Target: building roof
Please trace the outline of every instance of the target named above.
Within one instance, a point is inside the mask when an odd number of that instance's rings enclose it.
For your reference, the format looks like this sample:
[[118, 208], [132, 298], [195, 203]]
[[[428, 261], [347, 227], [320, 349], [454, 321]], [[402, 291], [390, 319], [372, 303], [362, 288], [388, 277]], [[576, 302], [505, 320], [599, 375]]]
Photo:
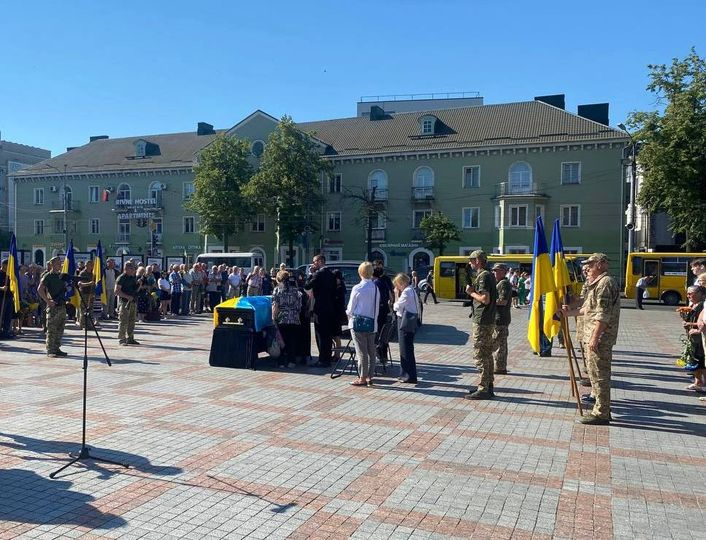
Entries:
[[[386, 154], [399, 152], [447, 150], [480, 147], [515, 146], [522, 144], [544, 144], [594, 142], [601, 140], [623, 140], [627, 137], [623, 132], [539, 101], [513, 103], [385, 115], [381, 120], [371, 120], [367, 117], [355, 117], [342, 119], [297, 123], [299, 129], [311, 133], [331, 146], [330, 153], [342, 156], [353, 155]], [[436, 116], [444, 126], [439, 135], [421, 136], [419, 122], [421, 116]]]
[[[224, 131], [219, 129], [215, 134], [199, 135], [194, 132], [139, 136], [123, 138], [96, 140], [50, 159], [23, 169], [13, 174], [18, 179], [22, 177], [62, 173], [66, 164], [66, 172], [74, 174], [93, 172], [105, 172], [131, 170], [146, 170], [176, 167], [190, 167], [194, 165], [197, 153], [218, 134]], [[150, 143], [148, 155], [143, 158], [136, 158], [135, 143], [140, 140]]]
[[44, 149], [32, 146], [0, 139], [0, 151], [5, 151], [20, 154], [25, 154], [40, 158], [44, 157], [46, 158], [50, 157], [51, 153], [49, 150]]

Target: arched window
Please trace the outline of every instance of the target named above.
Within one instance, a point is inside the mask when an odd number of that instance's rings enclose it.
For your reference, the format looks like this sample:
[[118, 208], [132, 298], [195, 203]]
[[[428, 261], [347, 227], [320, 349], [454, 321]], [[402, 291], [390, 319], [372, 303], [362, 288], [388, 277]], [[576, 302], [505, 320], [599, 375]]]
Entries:
[[159, 182], [154, 181], [156, 182], [152, 182], [149, 186], [148, 193], [148, 198], [152, 198], [156, 199], [160, 196], [162, 189], [162, 184]]
[[371, 257], [372, 261], [374, 261], [379, 260], [383, 262], [383, 266], [387, 266], [387, 256], [385, 252], [381, 249], [380, 248], [376, 248], [371, 251]]
[[250, 250], [253, 253], [254, 265], [263, 268], [266, 266], [266, 260], [264, 250], [261, 248], [257, 247]]
[[419, 118], [420, 132], [421, 135], [432, 135], [436, 133], [437, 116], [429, 115], [425, 115]]
[[530, 193], [532, 188], [532, 170], [529, 164], [525, 162], [516, 162], [510, 166], [508, 175], [509, 187], [509, 192], [512, 194]]
[[413, 176], [413, 194], [415, 199], [424, 199], [433, 197], [434, 176], [433, 170], [428, 166], [423, 166], [416, 169]]
[[260, 140], [257, 140], [252, 143], [251, 149], [251, 153], [256, 157], [259, 158], [263, 155], [265, 146], [264, 142]]
[[388, 199], [388, 177], [384, 170], [378, 169], [371, 172], [368, 177], [368, 188], [371, 193], [373, 188], [375, 188], [375, 200], [384, 200]]
[[126, 183], [121, 183], [117, 189], [116, 200], [131, 200], [131, 190], [130, 186]]

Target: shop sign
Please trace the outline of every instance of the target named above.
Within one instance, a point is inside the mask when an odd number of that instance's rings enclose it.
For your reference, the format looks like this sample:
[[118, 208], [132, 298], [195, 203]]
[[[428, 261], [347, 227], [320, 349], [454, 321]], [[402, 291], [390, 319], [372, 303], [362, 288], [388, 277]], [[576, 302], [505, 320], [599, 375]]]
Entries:
[[390, 248], [414, 248], [419, 247], [422, 241], [412, 241], [414, 242], [400, 243], [392, 243], [382, 244], [378, 247], [385, 249]]

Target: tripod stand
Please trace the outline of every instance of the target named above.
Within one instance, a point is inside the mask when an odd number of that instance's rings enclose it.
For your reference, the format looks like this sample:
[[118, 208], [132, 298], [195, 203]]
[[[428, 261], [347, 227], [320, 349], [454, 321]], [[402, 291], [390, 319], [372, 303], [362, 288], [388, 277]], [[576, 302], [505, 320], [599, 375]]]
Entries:
[[129, 468], [128, 464], [94, 456], [90, 454], [90, 449], [86, 444], [87, 391], [88, 353], [87, 354], [88, 331], [89, 321], [99, 343], [108, 366], [112, 366], [111, 362], [104, 347], [100, 336], [96, 328], [90, 311], [92, 306], [88, 307], [83, 296], [81, 296], [81, 307], [84, 324], [84, 346], [83, 369], [83, 388], [82, 411], [82, 440], [80, 450], [75, 454], [69, 452], [70, 461], [59, 469], [51, 473], [49, 477], [53, 479], [60, 473], [77, 462], [89, 460], [116, 465]]

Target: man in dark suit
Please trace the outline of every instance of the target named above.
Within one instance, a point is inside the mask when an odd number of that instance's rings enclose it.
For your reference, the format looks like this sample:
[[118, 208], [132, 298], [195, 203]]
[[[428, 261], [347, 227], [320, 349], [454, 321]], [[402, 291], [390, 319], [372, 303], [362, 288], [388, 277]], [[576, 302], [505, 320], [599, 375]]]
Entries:
[[319, 358], [316, 367], [330, 367], [332, 358], [333, 324], [335, 317], [335, 305], [334, 301], [336, 282], [333, 273], [325, 266], [326, 262], [325, 255], [316, 255], [313, 260], [312, 274], [303, 288], [313, 293], [314, 301], [314, 323], [317, 345], [319, 352]]

